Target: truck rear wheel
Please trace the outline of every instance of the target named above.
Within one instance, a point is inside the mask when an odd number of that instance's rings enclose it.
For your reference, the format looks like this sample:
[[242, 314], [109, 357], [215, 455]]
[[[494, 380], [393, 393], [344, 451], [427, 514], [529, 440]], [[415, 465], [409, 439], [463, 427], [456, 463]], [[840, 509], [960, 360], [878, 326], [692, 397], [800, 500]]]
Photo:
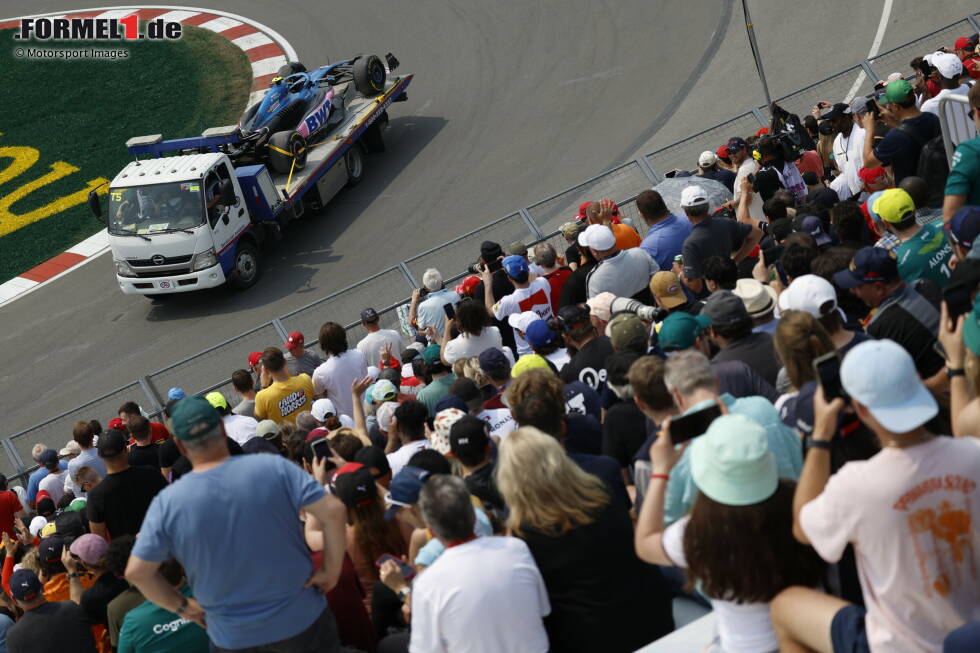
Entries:
[[261, 271], [259, 264], [259, 253], [257, 247], [251, 243], [246, 241], [238, 244], [236, 252], [233, 284], [237, 289], [242, 290], [246, 289], [255, 284], [259, 277]]
[[359, 145], [356, 143], [350, 147], [345, 155], [345, 162], [348, 178], [347, 186], [350, 187], [356, 186], [362, 180], [364, 171], [363, 152]]
[[271, 135], [267, 148], [270, 167], [276, 172], [282, 174], [287, 174], [292, 170], [300, 170], [305, 166], [307, 155], [307, 143], [305, 138], [296, 131], [282, 131]]
[[366, 97], [373, 97], [383, 92], [387, 73], [381, 59], [374, 54], [357, 58], [353, 65], [353, 76], [355, 88]]

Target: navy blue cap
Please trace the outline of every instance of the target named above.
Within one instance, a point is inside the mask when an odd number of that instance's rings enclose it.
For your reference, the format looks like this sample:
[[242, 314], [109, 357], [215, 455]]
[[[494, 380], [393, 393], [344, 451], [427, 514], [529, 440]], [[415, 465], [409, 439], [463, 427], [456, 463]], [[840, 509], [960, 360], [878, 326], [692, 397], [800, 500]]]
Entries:
[[533, 347], [540, 347], [545, 346], [553, 342], [557, 338], [557, 334], [550, 328], [545, 320], [536, 320], [530, 323], [525, 331], [525, 338], [529, 345]]
[[836, 285], [843, 289], [850, 289], [867, 283], [892, 281], [899, 277], [896, 258], [893, 254], [884, 248], [866, 246], [856, 252], [848, 269], [835, 273], [833, 279]]
[[824, 231], [822, 223], [819, 217], [810, 215], [804, 217], [801, 223], [801, 231], [805, 232], [813, 237], [817, 246], [829, 245], [832, 241], [831, 237]]
[[602, 403], [598, 393], [584, 382], [576, 380], [565, 385], [564, 390], [566, 413], [570, 415], [590, 415], [599, 420], [601, 413]]
[[956, 212], [951, 220], [943, 226], [952, 243], [964, 249], [969, 250], [980, 233], [980, 206], [964, 206]]
[[430, 471], [412, 466], [405, 466], [394, 476], [390, 484], [388, 493], [385, 498], [388, 507], [385, 513], [385, 519], [390, 520], [394, 518], [399, 508], [411, 506], [418, 502], [421, 490], [425, 482], [430, 475]]
[[10, 581], [10, 592], [14, 599], [24, 602], [29, 602], [34, 600], [40, 595], [42, 588], [39, 578], [34, 571], [25, 568], [21, 568], [13, 572]]
[[55, 450], [51, 449], [46, 449], [39, 455], [38, 460], [41, 465], [48, 466], [52, 465], [57, 464], [58, 460], [58, 454]]
[[494, 348], [489, 348], [480, 353], [478, 360], [480, 368], [485, 372], [489, 372], [493, 370], [502, 370], [510, 368], [510, 362], [501, 350]]
[[743, 138], [739, 137], [733, 137], [728, 140], [727, 147], [729, 152], [742, 149], [747, 147], [747, 142]]
[[470, 411], [465, 400], [458, 396], [453, 394], [448, 394], [440, 399], [435, 405], [431, 414], [436, 415], [443, 410], [450, 408], [455, 408], [465, 412]]
[[504, 258], [502, 262], [502, 265], [509, 277], [517, 279], [528, 274], [529, 272], [529, 265], [526, 259], [521, 256], [511, 255]]

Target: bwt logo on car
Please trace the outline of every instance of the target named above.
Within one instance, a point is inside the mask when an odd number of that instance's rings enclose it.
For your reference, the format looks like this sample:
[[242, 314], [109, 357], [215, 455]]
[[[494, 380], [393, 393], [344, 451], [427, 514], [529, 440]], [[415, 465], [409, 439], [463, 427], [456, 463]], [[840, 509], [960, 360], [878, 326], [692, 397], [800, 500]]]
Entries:
[[315, 112], [309, 115], [304, 121], [308, 134], [312, 134], [318, 130], [324, 123], [329, 112], [331, 104], [329, 96]]
[[181, 38], [182, 27], [180, 23], [157, 19], [145, 21], [145, 33], [140, 33], [137, 13], [121, 18], [27, 18], [21, 19], [19, 31], [14, 39], [27, 40], [134, 40], [139, 39], [172, 40]]

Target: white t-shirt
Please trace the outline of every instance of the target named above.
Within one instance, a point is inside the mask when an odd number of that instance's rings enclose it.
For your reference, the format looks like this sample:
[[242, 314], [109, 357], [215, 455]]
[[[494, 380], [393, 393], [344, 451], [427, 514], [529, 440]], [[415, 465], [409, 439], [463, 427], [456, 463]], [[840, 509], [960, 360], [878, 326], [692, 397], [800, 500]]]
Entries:
[[548, 594], [540, 573], [526, 544], [518, 538], [489, 536], [480, 538], [449, 548], [414, 581], [412, 597], [411, 653], [500, 653], [504, 652], [543, 653], [550, 647], [542, 619], [551, 612]]
[[475, 357], [487, 349], [492, 348], [503, 349], [501, 335], [497, 326], [489, 326], [483, 328], [479, 336], [473, 336], [468, 333], [463, 333], [448, 342], [443, 351], [444, 358], [451, 364], [462, 358]]
[[[498, 320], [505, 320], [510, 314], [533, 311], [546, 320], [553, 316], [551, 305], [551, 289], [550, 284], [543, 276], [535, 279], [525, 288], [515, 288], [514, 292], [503, 297], [493, 307], [494, 317]], [[514, 333], [518, 355], [531, 354], [531, 348], [515, 328]]]
[[315, 370], [312, 379], [315, 394], [319, 396], [325, 391], [337, 409], [337, 414], [353, 415], [353, 401], [351, 387], [353, 380], [367, 376], [367, 368], [364, 356], [357, 349], [349, 350], [338, 355], [332, 355]]
[[229, 437], [240, 445], [244, 445], [249, 440], [256, 437], [256, 431], [258, 422], [254, 418], [242, 415], [230, 414], [222, 418], [227, 436]]
[[364, 356], [366, 363], [377, 366], [381, 358], [380, 351], [387, 343], [391, 343], [391, 352], [394, 357], [399, 358], [402, 350], [402, 342], [400, 334], [396, 331], [388, 329], [381, 329], [365, 336], [356, 346], [357, 350]]
[[[741, 193], [741, 184], [743, 179], [748, 175], [757, 172], [759, 167], [758, 164], [752, 157], [748, 157], [740, 165], [737, 171], [735, 180], [733, 197], [736, 204], [738, 203]], [[749, 205], [749, 213], [751, 218], [755, 220], [760, 221], [765, 219], [765, 215], [763, 211], [763, 201], [761, 195], [754, 192]]]
[[566, 348], [560, 348], [544, 357], [555, 365], [555, 366], [559, 373], [564, 366], [565, 365], [570, 362], [570, 356]]
[[[954, 147], [964, 141], [977, 137], [977, 132], [973, 121], [969, 115], [970, 109], [969, 105], [952, 102], [946, 104], [945, 112], [950, 132], [950, 137]], [[923, 102], [921, 106], [921, 112], [929, 112], [939, 117], [939, 103], [941, 98], [946, 95], [953, 94], [967, 96], [970, 90], [970, 86], [963, 84], [956, 89], [943, 89], [935, 96]]]
[[980, 619], [980, 492], [980, 441], [972, 437], [954, 438], [941, 437], [904, 449], [885, 447], [869, 460], [848, 462], [830, 478], [822, 493], [801, 508], [800, 526], [820, 556], [831, 563], [839, 560], [848, 542], [854, 545], [858, 573], [867, 610], [865, 625], [870, 649], [876, 653], [938, 652], [947, 633], [968, 621]]
[[399, 449], [387, 455], [387, 458], [393, 477], [404, 467], [408, 464], [408, 462], [415, 453], [421, 450], [430, 448], [428, 439], [422, 439], [402, 445]]
[[[744, 653], [767, 653], [778, 650], [779, 646], [771, 621], [768, 603], [738, 603], [708, 597], [716, 614], [716, 621], [722, 650]], [[684, 516], [666, 528], [662, 536], [662, 544], [664, 551], [678, 568], [687, 568], [683, 547], [684, 532], [690, 516]]]
[[56, 506], [65, 493], [64, 486], [66, 478], [68, 478], [68, 470], [60, 470], [56, 473], [50, 473], [39, 483], [39, 491], [47, 491], [54, 502]]
[[845, 200], [862, 191], [863, 183], [858, 174], [863, 165], [863, 151], [865, 139], [865, 129], [855, 123], [852, 128], [849, 136], [845, 137], [842, 133], [838, 133], [835, 138], [832, 147], [835, 163], [841, 172], [830, 184], [830, 188], [836, 192], [841, 200]]
[[502, 442], [510, 433], [519, 427], [513, 417], [509, 408], [503, 408], [501, 409], [485, 409], [478, 413], [477, 417], [486, 422], [490, 426], [489, 434], [490, 436], [499, 438]]

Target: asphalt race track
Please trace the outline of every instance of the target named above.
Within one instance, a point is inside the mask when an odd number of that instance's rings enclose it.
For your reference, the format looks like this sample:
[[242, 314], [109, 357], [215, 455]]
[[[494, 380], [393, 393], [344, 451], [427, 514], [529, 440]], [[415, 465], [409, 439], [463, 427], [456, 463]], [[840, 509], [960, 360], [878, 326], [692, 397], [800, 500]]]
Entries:
[[[401, 2], [275, 2], [216, 0], [205, 7], [237, 13], [268, 25], [289, 40], [310, 67], [359, 52], [396, 53], [404, 71], [417, 73], [406, 103], [393, 106], [387, 153], [368, 159], [364, 183], [339, 195], [320, 216], [297, 224], [264, 258], [264, 278], [250, 292], [210, 291], [158, 303], [119, 292], [107, 255], [0, 309], [0, 385], [3, 389], [0, 435], [6, 436], [365, 277], [382, 268], [592, 176], [632, 156], [666, 144], [764, 101], [746, 40], [740, 3], [729, 0], [547, 0], [540, 2], [462, 0]], [[841, 0], [813, 3], [754, 0], [751, 5], [773, 97], [792, 91], [865, 58], [881, 17], [882, 0], [857, 3]], [[964, 0], [923, 3], [895, 0], [884, 36], [882, 51], [961, 18], [977, 7]], [[0, 17], [98, 7], [100, 2], [1, 0]]]

